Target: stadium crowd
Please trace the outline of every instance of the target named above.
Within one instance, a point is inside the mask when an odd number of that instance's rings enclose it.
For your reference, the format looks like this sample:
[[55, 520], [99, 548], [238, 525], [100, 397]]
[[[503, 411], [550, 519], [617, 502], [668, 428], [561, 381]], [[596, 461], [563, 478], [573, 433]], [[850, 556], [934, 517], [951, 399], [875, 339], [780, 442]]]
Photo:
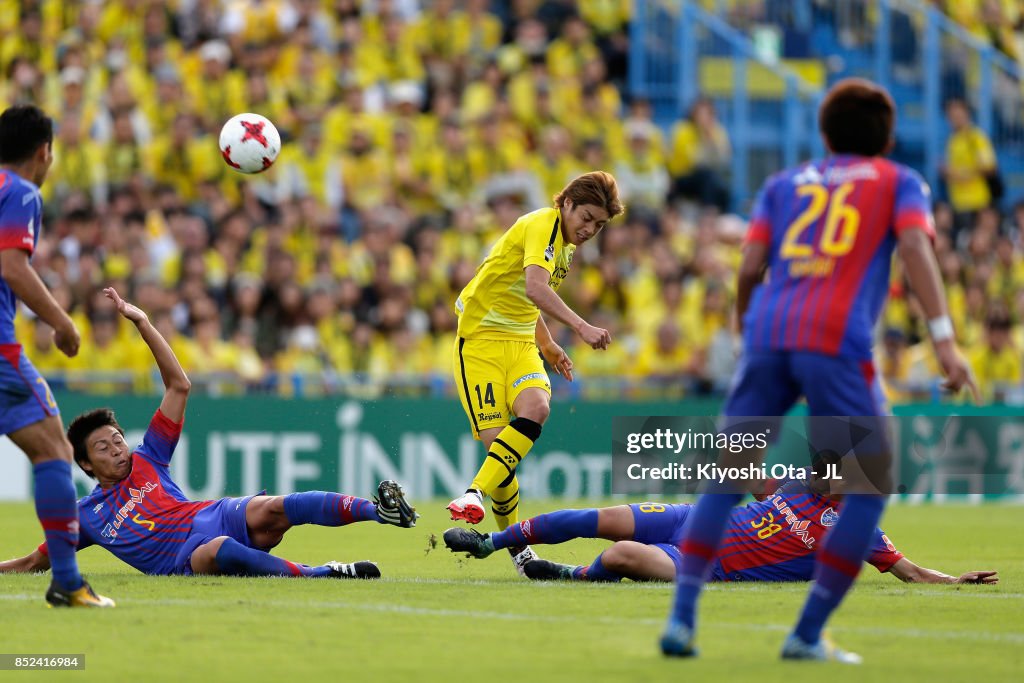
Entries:
[[[55, 161], [44, 191], [47, 221], [33, 262], [84, 333], [81, 354], [70, 360], [58, 353], [45, 326], [21, 315], [19, 336], [38, 369], [56, 382], [94, 392], [153, 389], [150, 356], [100, 292], [112, 285], [152, 315], [196, 383], [212, 391], [448, 393], [456, 297], [497, 236], [522, 213], [544, 205], [572, 177], [593, 168], [611, 171], [619, 180], [628, 213], [577, 254], [570, 283], [561, 292], [590, 323], [610, 329], [615, 343], [601, 354], [575, 344], [573, 335], [559, 332], [578, 368], [576, 388], [589, 396], [675, 397], [723, 391], [735, 365], [730, 315], [744, 222], [728, 212], [729, 139], [710, 101], [700, 101], [667, 132], [656, 125], [648, 102], [625, 96], [630, 0], [517, 0], [510, 2], [435, 0], [115, 0], [66, 3], [59, 0], [0, 0], [0, 104], [39, 103], [56, 119]], [[1019, 239], [1024, 207], [1004, 218], [986, 205], [973, 212], [971, 227], [954, 243], [952, 209], [939, 205], [937, 247], [959, 334], [992, 398], [1011, 398], [1020, 393], [1024, 267]], [[938, 373], [916, 307], [895, 271], [879, 359], [894, 399], [932, 398]], [[277, 164], [261, 176], [241, 176], [221, 161], [216, 140], [222, 122], [242, 110], [261, 113], [276, 123], [285, 141]]]

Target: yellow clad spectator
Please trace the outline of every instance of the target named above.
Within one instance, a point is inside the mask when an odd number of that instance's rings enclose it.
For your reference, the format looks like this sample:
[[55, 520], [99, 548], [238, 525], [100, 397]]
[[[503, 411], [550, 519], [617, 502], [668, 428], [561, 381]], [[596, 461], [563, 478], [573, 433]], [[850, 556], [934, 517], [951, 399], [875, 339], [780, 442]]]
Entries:
[[307, 46], [295, 55], [293, 65], [283, 58], [279, 63], [281, 68], [275, 71], [275, 90], [281, 90], [295, 120], [296, 125], [318, 124], [338, 92], [330, 59], [323, 52]]
[[465, 11], [455, 15], [454, 22], [456, 33], [465, 40], [465, 44], [462, 48], [471, 60], [475, 58], [479, 59], [484, 55], [490, 54], [500, 46], [502, 34], [502, 25], [500, 19], [488, 11], [489, 0], [465, 0]]
[[692, 372], [693, 352], [685, 343], [677, 323], [671, 320], [664, 320], [658, 327], [654, 338], [643, 344], [635, 360], [635, 373], [646, 380], [648, 385], [663, 388], [671, 397], [680, 397], [684, 392], [684, 381], [686, 376]]
[[440, 156], [427, 151], [417, 151], [413, 144], [414, 132], [410, 125], [397, 125], [393, 130], [392, 143], [389, 158], [389, 173], [393, 183], [393, 201], [420, 215], [435, 212], [439, 207], [436, 191], [437, 180], [443, 171]]
[[195, 111], [201, 117], [203, 128], [210, 132], [219, 131], [223, 122], [237, 113], [238, 104], [246, 101], [245, 78], [243, 74], [230, 68], [231, 50], [225, 42], [217, 40], [205, 42], [197, 52], [198, 62], [194, 59], [187, 67], [184, 77], [185, 87]]
[[104, 311], [91, 316], [88, 340], [82, 345], [78, 355], [68, 361], [68, 383], [71, 388], [105, 395], [134, 390], [137, 385], [147, 381], [151, 363], [141, 355], [133, 344], [118, 338], [119, 317], [111, 311]]
[[410, 36], [428, 64], [432, 61], [450, 61], [465, 54], [470, 48], [469, 36], [460, 33], [460, 29], [464, 24], [461, 18], [462, 12], [454, 9], [454, 0], [434, 0], [430, 8], [423, 12], [411, 28]]
[[388, 166], [386, 154], [374, 144], [370, 132], [362, 128], [354, 128], [351, 133], [348, 145], [342, 157], [342, 174], [346, 202], [359, 211], [367, 211], [381, 206], [390, 196], [390, 179], [388, 175]]
[[278, 389], [283, 396], [307, 395], [315, 395], [322, 392], [322, 377], [327, 365], [321, 350], [322, 346], [315, 327], [308, 325], [303, 325], [295, 328], [289, 333], [286, 348], [277, 354], [274, 361], [274, 367], [278, 375]]
[[476, 120], [490, 113], [499, 99], [501, 98], [505, 83], [505, 76], [496, 60], [492, 59], [483, 64], [478, 75], [467, 84], [463, 91], [461, 102], [461, 113], [467, 120]]
[[607, 36], [622, 31], [630, 19], [632, 11], [632, 0], [586, 0], [578, 4], [581, 17], [592, 27], [598, 35]]
[[76, 191], [85, 193], [97, 207], [105, 207], [107, 199], [107, 186], [106, 169], [102, 162], [103, 156], [99, 145], [88, 139], [81, 127], [81, 120], [78, 113], [68, 112], [62, 116], [53, 144], [54, 160], [50, 173], [50, 180], [43, 188], [44, 196], [57, 198], [59, 202], [69, 194]]
[[157, 136], [146, 156], [148, 175], [157, 181], [174, 187], [180, 197], [187, 201], [193, 201], [196, 197], [196, 187], [198, 182], [218, 179], [223, 172], [223, 164], [218, 157], [216, 142], [211, 136], [203, 135], [197, 136], [193, 114], [182, 113], [176, 117], [168, 134]]
[[330, 108], [323, 118], [323, 134], [328, 146], [336, 150], [342, 150], [351, 144], [353, 132], [357, 130], [367, 134], [374, 147], [385, 150], [390, 142], [390, 122], [385, 114], [366, 111], [365, 92], [363, 87], [353, 80], [349, 79], [342, 84], [343, 90], [342, 101]]
[[285, 0], [230, 0], [224, 3], [225, 8], [221, 23], [221, 30], [240, 45], [247, 43], [264, 43], [280, 39], [288, 35], [294, 28], [298, 20], [298, 15], [292, 3]]
[[718, 120], [713, 103], [708, 99], [700, 98], [692, 105], [687, 119], [676, 124], [673, 130], [671, 149], [668, 159], [668, 168], [673, 180], [672, 197], [686, 197], [695, 199], [704, 207], [714, 206], [723, 212], [728, 211], [730, 199], [726, 176], [730, 169], [732, 154], [731, 145], [726, 130]]
[[29, 359], [39, 372], [46, 378], [62, 378], [70, 364], [70, 359], [54, 345], [54, 330], [46, 323], [38, 319], [34, 319], [31, 329], [30, 339], [19, 338]]
[[566, 127], [555, 125], [542, 130], [537, 153], [531, 159], [531, 170], [539, 182], [545, 197], [553, 197], [574, 178], [586, 172], [583, 163], [572, 154], [572, 140]]
[[299, 140], [284, 144], [275, 166], [277, 170], [276, 183], [278, 201], [287, 202], [304, 197], [313, 197], [321, 205], [336, 215], [345, 199], [341, 159], [323, 141], [322, 130], [318, 124], [311, 123], [303, 127]]
[[381, 41], [363, 41], [357, 45], [356, 61], [360, 64], [371, 65], [377, 79], [390, 82], [407, 80], [420, 81], [426, 73], [414, 43], [409, 38], [411, 32], [399, 17], [392, 16], [383, 21]]
[[968, 356], [979, 386], [986, 395], [997, 401], [1004, 401], [1007, 393], [1022, 382], [1021, 351], [1014, 346], [1011, 335], [1012, 323], [1005, 309], [997, 308], [990, 313], [986, 319], [984, 340], [969, 351]]
[[641, 120], [634, 120], [627, 123], [626, 135], [628, 143], [626, 156], [615, 165], [615, 175], [618, 180], [623, 201], [634, 207], [640, 206], [656, 209], [663, 207], [669, 188], [669, 175], [661, 160], [661, 155], [656, 147], [656, 136], [654, 124]]
[[975, 212], [990, 206], [993, 200], [986, 177], [996, 172], [996, 156], [990, 140], [984, 132], [973, 125], [968, 105], [962, 100], [953, 99], [947, 103], [946, 113], [952, 132], [946, 146], [946, 156], [942, 170], [948, 189], [950, 201], [955, 215], [955, 226], [957, 230], [969, 227]]
[[560, 80], [579, 79], [586, 63], [600, 57], [600, 53], [592, 41], [590, 29], [584, 20], [578, 16], [569, 16], [562, 25], [562, 35], [550, 43], [547, 52], [547, 60], [549, 71], [554, 78]]
[[44, 73], [52, 72], [56, 67], [54, 50], [48, 48], [49, 44], [43, 33], [44, 26], [42, 17], [37, 9], [21, 12], [17, 20], [17, 27], [8, 33], [0, 43], [0, 65], [7, 73], [15, 58], [21, 58], [33, 64]]

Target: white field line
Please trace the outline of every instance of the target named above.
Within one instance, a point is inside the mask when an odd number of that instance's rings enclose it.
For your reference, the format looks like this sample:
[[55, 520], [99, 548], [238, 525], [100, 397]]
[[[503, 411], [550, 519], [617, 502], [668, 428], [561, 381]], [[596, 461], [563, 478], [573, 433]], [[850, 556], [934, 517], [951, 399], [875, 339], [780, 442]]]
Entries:
[[[124, 600], [124, 606], [181, 606], [203, 608], [237, 608], [250, 604], [284, 610], [307, 609], [334, 609], [381, 613], [465, 619], [478, 619], [482, 612], [471, 610], [429, 608], [383, 603], [364, 603], [332, 600], [318, 601], [276, 601], [272, 600], [242, 601], [235, 599], [180, 598], [148, 599]], [[1024, 633], [1010, 632], [1002, 633], [974, 630], [948, 630], [908, 629], [877, 627], [833, 627], [832, 631], [838, 633], [859, 633], [919, 639], [943, 640], [956, 639], [985, 642], [1004, 642], [1024, 644]], [[543, 623], [629, 625], [658, 626], [664, 623], [664, 619], [625, 617], [570, 615], [550, 615], [509, 612], [488, 612], [486, 616], [490, 619]], [[714, 626], [737, 630], [760, 632], [788, 632], [791, 627], [783, 624], [769, 624], [746, 622], [729, 622], [715, 621]], [[0, 595], [0, 601], [40, 601], [40, 596], [33, 594]]]

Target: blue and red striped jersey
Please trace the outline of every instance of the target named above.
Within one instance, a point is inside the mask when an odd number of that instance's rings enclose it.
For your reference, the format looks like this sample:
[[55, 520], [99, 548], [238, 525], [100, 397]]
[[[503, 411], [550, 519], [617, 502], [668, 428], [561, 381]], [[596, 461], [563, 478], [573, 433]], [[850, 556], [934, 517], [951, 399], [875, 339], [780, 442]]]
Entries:
[[124, 562], [146, 574], [172, 574], [175, 569], [174, 561], [180, 547], [190, 533], [194, 516], [215, 501], [189, 501], [170, 476], [169, 465], [182, 428], [182, 423], [174, 423], [158, 409], [145, 434], [142, 444], [132, 454], [132, 469], [129, 476], [111, 488], [105, 489], [98, 486], [86, 497], [79, 501], [80, 538], [79, 549], [95, 544], [102, 546]]
[[[812, 492], [804, 480], [793, 479], [785, 483], [765, 499], [734, 510], [730, 515], [727, 530], [717, 554], [712, 576], [716, 581], [807, 581], [813, 578], [815, 554], [828, 530], [838, 521], [838, 512], [833, 502]], [[881, 572], [885, 572], [903, 557], [880, 529], [875, 529], [868, 561]]]
[[768, 279], [756, 289], [744, 318], [745, 344], [749, 350], [809, 351], [864, 360], [871, 359], [872, 331], [888, 292], [891, 260], [897, 237], [904, 229], [921, 229], [934, 236], [929, 187], [912, 169], [882, 158], [838, 155], [785, 170], [766, 181], [756, 201], [747, 240], [764, 243], [770, 248]]
[[[31, 255], [35, 251], [42, 220], [42, 202], [38, 187], [31, 182], [8, 170], [0, 170], [0, 250], [11, 249], [23, 249]], [[5, 280], [0, 277], [0, 344], [16, 344], [14, 321], [17, 309], [17, 298]]]

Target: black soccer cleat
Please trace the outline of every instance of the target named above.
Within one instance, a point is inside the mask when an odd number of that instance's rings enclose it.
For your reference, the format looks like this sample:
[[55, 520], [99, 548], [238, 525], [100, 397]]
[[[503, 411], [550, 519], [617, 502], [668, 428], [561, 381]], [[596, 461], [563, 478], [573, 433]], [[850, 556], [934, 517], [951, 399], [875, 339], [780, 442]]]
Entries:
[[110, 608], [115, 607], [115, 602], [109, 598], [96, 594], [88, 583], [83, 581], [83, 585], [75, 591], [68, 591], [60, 587], [54, 580], [51, 584], [45, 596], [46, 601], [50, 607], [79, 607]]
[[336, 578], [353, 579], [376, 579], [381, 577], [381, 573], [376, 564], [370, 561], [360, 561], [352, 563], [343, 563], [335, 561], [326, 562], [326, 566], [330, 568], [332, 577]]
[[405, 528], [415, 527], [419, 514], [406, 502], [404, 492], [401, 486], [393, 480], [383, 480], [378, 486], [378, 494], [374, 501], [379, 518], [386, 523]]
[[573, 580], [573, 573], [577, 568], [576, 566], [557, 563], [548, 560], [540, 559], [536, 559], [528, 562], [523, 566], [523, 570], [526, 577], [532, 580], [542, 581]]
[[489, 534], [482, 534], [474, 529], [469, 529], [461, 527], [453, 527], [444, 532], [443, 537], [446, 546], [453, 552], [465, 552], [469, 555], [478, 559], [484, 559], [494, 552], [494, 547], [491, 542]]

